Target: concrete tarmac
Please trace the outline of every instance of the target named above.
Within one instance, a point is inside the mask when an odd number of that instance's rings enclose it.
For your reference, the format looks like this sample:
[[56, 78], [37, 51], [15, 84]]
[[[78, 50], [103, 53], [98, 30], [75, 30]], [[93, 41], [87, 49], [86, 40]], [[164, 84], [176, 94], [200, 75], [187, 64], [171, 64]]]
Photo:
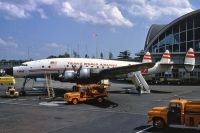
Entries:
[[[159, 133], [162, 131], [157, 131], [152, 128], [151, 124], [146, 124], [147, 118], [147, 111], [155, 106], [160, 106], [167, 105], [170, 99], [180, 97], [182, 98], [199, 100], [200, 88], [199, 86], [149, 86], [152, 90], [151, 94], [138, 95], [135, 89], [134, 85], [128, 84], [123, 84], [111, 83], [111, 87], [109, 90], [109, 96], [103, 104], [92, 102], [83, 103], [76, 105], [70, 105], [64, 102], [61, 98], [54, 101], [49, 101], [44, 98], [40, 99], [36, 96], [25, 96], [17, 98], [6, 98], [0, 97], [0, 133], [72, 133], [119, 133], [152, 133], [154, 132]], [[190, 133], [197, 132], [197, 130], [185, 129], [172, 128], [168, 128], [163, 132]], [[54, 81], [53, 84], [54, 87], [63, 89], [67, 90], [71, 89], [73, 84], [67, 83], [62, 83]], [[27, 84], [26, 88], [30, 88], [34, 86], [42, 86], [44, 83], [35, 83], [31, 81]], [[21, 88], [22, 84], [22, 79], [17, 79], [16, 88]], [[4, 86], [0, 86], [0, 95], [3, 96], [6, 88]]]

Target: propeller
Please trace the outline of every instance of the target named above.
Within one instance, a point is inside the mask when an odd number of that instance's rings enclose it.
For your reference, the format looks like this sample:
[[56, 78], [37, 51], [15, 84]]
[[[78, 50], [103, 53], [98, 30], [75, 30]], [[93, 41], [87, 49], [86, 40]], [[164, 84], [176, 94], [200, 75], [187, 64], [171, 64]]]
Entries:
[[75, 73], [77, 71], [75, 67], [77, 66], [73, 65], [72, 66], [72, 67]]
[[65, 75], [66, 67], [61, 74], [59, 71], [59, 77], [60, 79], [64, 78], [64, 73]]
[[0, 69], [0, 75], [5, 75], [6, 71], [5, 73], [5, 69]]
[[[78, 77], [79, 79], [81, 68], [82, 70], [82, 64], [77, 70], [76, 67], [77, 66], [73, 65], [72, 66], [73, 71], [77, 74], [75, 75], [77, 79]], [[59, 72], [59, 79], [63, 79], [65, 75], [66, 69], [66, 67], [61, 73], [59, 70], [58, 74]]]
[[82, 68], [82, 65], [80, 65], [79, 69], [77, 71], [77, 77], [81, 76], [80, 75], [80, 72]]
[[75, 73], [76, 71], [76, 78], [79, 78], [81, 69], [82, 69], [82, 65], [80, 65], [80, 66], [77, 70], [73, 64], [72, 67], [74, 71]]
[[4, 76], [2, 75], [8, 75], [13, 76], [13, 68], [11, 67], [7, 68], [0, 69], [0, 75]]

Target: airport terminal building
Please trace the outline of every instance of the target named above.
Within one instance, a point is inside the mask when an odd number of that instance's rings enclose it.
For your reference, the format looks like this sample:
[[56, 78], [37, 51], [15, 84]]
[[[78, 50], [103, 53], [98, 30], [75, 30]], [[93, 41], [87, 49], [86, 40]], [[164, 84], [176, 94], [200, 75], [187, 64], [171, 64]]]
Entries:
[[[145, 43], [144, 50], [137, 54], [135, 54], [139, 56], [142, 58], [145, 52], [149, 51], [152, 55], [153, 59], [154, 62], [159, 61], [162, 55], [165, 50], [169, 50], [171, 55], [172, 61], [177, 64], [183, 64], [185, 56], [186, 51], [190, 48], [193, 48], [195, 52], [196, 62], [197, 66], [196, 66], [194, 71], [190, 73], [188, 73], [183, 69], [185, 68], [172, 68], [174, 69], [170, 72], [166, 72], [168, 74], [174, 78], [192, 78], [199, 79], [200, 81], [200, 70], [198, 66], [199, 66], [200, 62], [200, 10], [196, 10], [180, 17], [176, 19], [170, 23], [165, 25], [161, 25], [153, 24], [150, 28], [147, 35]], [[163, 76], [163, 74], [162, 74], [158, 76]]]

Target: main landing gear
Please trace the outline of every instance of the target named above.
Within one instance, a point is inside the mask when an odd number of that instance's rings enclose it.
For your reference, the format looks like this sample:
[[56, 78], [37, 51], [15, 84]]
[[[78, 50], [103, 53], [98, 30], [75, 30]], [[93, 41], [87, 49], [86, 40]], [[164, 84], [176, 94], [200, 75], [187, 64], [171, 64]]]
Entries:
[[25, 77], [22, 88], [21, 87], [20, 93], [19, 91], [20, 96], [25, 96], [26, 94], [25, 87], [27, 82], [30, 81], [30, 78], [27, 78]]

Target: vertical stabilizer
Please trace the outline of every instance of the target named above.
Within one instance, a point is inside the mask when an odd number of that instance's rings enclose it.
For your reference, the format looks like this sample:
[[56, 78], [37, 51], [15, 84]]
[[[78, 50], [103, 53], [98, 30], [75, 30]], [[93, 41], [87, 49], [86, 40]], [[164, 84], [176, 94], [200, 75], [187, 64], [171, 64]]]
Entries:
[[187, 52], [186, 54], [184, 63], [186, 71], [190, 72], [193, 71], [193, 70], [195, 66], [195, 58], [194, 51], [191, 47]]
[[162, 56], [160, 63], [170, 63], [171, 61], [169, 50], [166, 50], [164, 54]]
[[152, 60], [150, 52], [146, 52], [143, 58], [142, 63], [147, 63], [152, 62]]

